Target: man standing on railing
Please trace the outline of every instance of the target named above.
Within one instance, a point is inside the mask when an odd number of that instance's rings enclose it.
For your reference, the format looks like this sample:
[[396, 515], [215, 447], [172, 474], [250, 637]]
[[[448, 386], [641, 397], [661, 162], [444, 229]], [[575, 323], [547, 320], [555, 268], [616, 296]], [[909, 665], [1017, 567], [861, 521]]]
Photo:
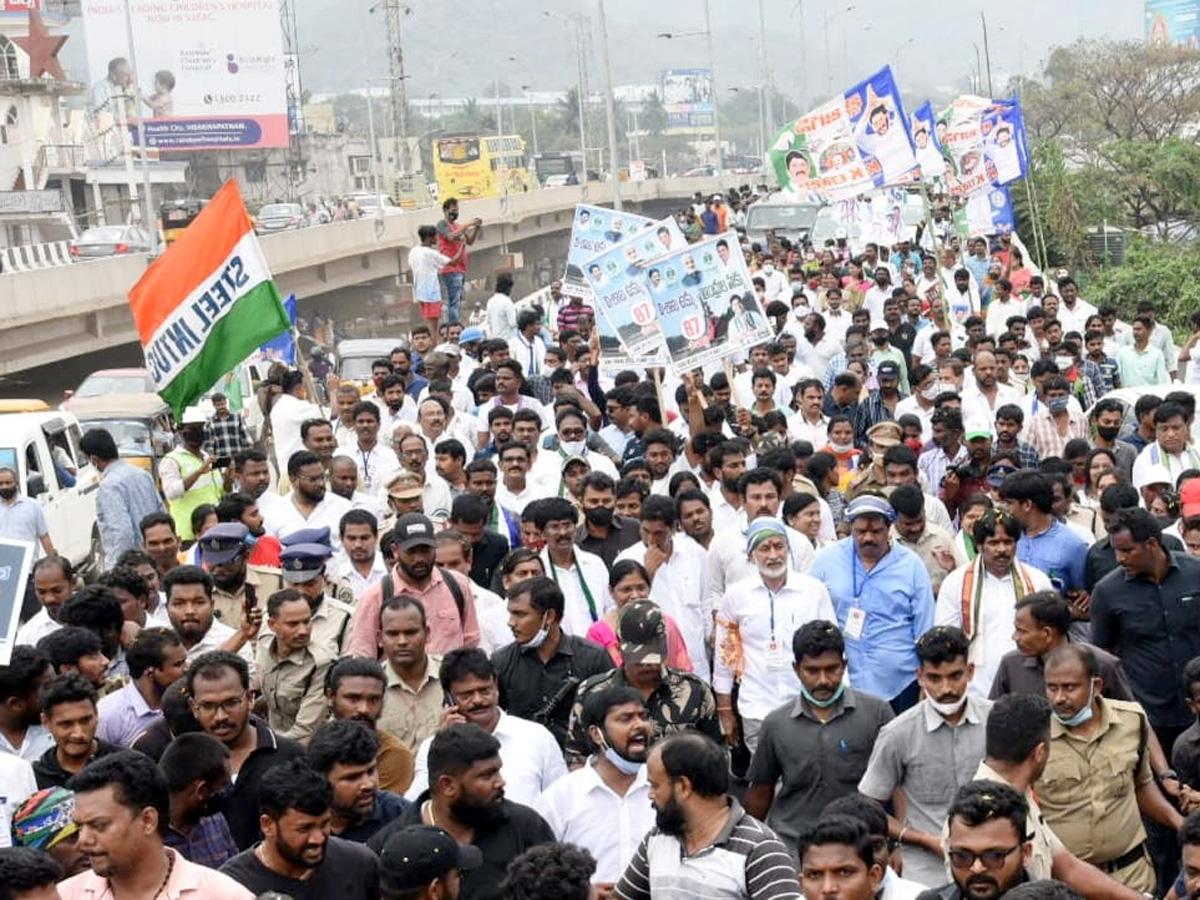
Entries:
[[447, 198], [442, 205], [444, 217], [437, 225], [438, 249], [444, 255], [454, 261], [443, 267], [440, 272], [440, 278], [447, 294], [447, 322], [460, 322], [460, 310], [468, 264], [466, 247], [458, 254], [460, 244], [472, 245], [478, 236], [483, 221], [477, 217], [463, 226], [456, 223], [459, 215], [458, 202], [455, 198]]

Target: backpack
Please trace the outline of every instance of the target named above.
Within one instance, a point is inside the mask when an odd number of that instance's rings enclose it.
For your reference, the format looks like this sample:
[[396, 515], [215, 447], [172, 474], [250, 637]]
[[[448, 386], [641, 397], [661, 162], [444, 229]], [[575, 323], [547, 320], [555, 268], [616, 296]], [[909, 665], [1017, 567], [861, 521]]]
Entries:
[[[458, 613], [461, 627], [465, 622], [465, 597], [459, 584], [449, 573], [445, 567], [440, 565], [436, 567], [442, 576], [454, 600]], [[395, 585], [392, 577], [389, 572], [381, 581], [382, 595], [381, 606], [385, 605], [395, 594]]]

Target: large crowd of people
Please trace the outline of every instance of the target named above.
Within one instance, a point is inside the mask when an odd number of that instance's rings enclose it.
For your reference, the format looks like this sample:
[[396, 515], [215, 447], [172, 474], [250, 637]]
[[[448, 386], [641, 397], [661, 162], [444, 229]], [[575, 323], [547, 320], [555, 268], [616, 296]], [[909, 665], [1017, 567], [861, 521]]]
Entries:
[[[81, 448], [98, 470], [105, 570], [89, 585], [57, 554], [39, 508], [0, 473], [0, 534], [39, 542], [25, 618], [0, 678], [0, 845], [0, 900], [293, 897], [297, 900], [648, 900], [694, 898], [773, 900], [1129, 900], [1200, 897], [1200, 457], [1192, 441], [1196, 395], [1166, 381], [1193, 382], [1191, 356], [1143, 305], [1131, 325], [1084, 300], [1075, 281], [1031, 273], [1006, 235], [958, 240], [941, 230], [933, 243], [812, 247], [775, 239], [742, 247], [775, 338], [707, 372], [629, 371], [605, 362], [591, 304], [552, 285], [548, 306], [513, 301], [511, 278], [499, 277], [480, 325], [423, 321], [371, 366], [372, 384], [342, 383], [324, 359], [310, 370], [275, 366], [260, 391], [265, 431], [252, 436], [218, 395], [212, 416], [185, 414], [159, 480], [124, 463], [109, 432], [88, 430]], [[1120, 386], [1148, 387], [1131, 406], [1105, 396]], [[692, 214], [708, 226], [723, 200]]]

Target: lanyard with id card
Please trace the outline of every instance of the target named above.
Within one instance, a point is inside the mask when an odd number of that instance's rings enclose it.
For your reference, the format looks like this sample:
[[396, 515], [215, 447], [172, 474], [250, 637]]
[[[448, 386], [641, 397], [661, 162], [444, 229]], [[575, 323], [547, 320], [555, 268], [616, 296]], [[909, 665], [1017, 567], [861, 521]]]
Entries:
[[775, 617], [775, 595], [768, 588], [768, 595], [770, 603], [770, 633], [767, 646], [766, 661], [768, 671], [782, 671], [790, 668], [790, 661], [783, 645], [776, 636]]
[[[861, 599], [862, 591], [858, 582], [858, 568], [860, 564], [856, 551], [852, 557], [851, 565], [852, 573], [852, 581], [853, 605], [848, 612], [844, 628], [845, 636], [855, 640], [860, 640], [865, 632], [866, 612], [861, 606]], [[864, 590], [871, 573], [866, 572], [862, 586]]]

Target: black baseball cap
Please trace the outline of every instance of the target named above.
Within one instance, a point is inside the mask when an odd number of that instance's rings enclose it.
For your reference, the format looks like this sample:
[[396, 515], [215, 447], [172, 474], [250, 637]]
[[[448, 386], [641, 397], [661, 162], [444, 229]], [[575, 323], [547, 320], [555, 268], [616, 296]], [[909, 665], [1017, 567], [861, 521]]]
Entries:
[[381, 888], [390, 893], [406, 891], [422, 887], [456, 869], [465, 871], [476, 868], [482, 864], [482, 854], [476, 846], [459, 844], [445, 829], [433, 825], [413, 824], [394, 832], [386, 841], [380, 857], [380, 874]]

